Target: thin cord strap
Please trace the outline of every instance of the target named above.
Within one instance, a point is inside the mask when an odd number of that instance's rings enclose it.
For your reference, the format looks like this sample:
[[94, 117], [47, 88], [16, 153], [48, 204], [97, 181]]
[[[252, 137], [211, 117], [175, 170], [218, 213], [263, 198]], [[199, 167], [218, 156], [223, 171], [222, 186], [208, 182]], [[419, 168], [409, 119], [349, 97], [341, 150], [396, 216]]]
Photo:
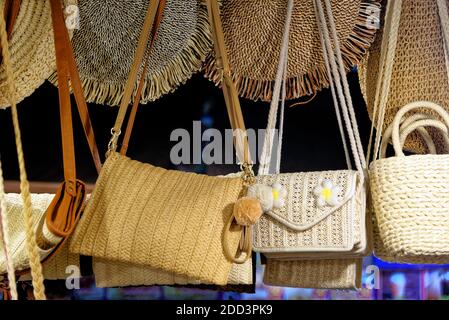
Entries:
[[[289, 36], [293, 10], [294, 2], [293, 0], [288, 0], [287, 9], [282, 42], [279, 59], [278, 66], [269, 113], [268, 119], [260, 161], [258, 175], [265, 175], [269, 174], [270, 165], [272, 158], [272, 153], [274, 137], [274, 133], [276, 126], [276, 122], [278, 111], [279, 102], [281, 94], [281, 87], [286, 76], [287, 61], [288, 55]], [[283, 88], [282, 102], [285, 104], [285, 91]], [[281, 150], [278, 146], [278, 160], [281, 152]], [[279, 143], [281, 143], [281, 133], [279, 136]], [[282, 131], [283, 123], [279, 126]], [[283, 109], [281, 106], [281, 113], [283, 113]], [[277, 171], [278, 164], [276, 164], [276, 169]], [[281, 121], [283, 122], [283, 114]]]
[[7, 270], [8, 281], [12, 300], [17, 300], [18, 298], [14, 265], [13, 259], [9, 252], [10, 248], [10, 237], [8, 227], [9, 226], [8, 215], [6, 205], [3, 174], [1, 160], [0, 163], [0, 234], [3, 247], [3, 253], [5, 258]]
[[22, 146], [20, 128], [18, 118], [15, 94], [14, 77], [11, 64], [9, 48], [5, 22], [3, 14], [0, 14], [0, 36], [3, 58], [7, 77], [6, 78], [9, 99], [11, 104], [12, 118], [15, 136], [15, 140], [18, 158], [20, 174], [20, 189], [24, 207], [23, 212], [26, 229], [26, 246], [29, 258], [30, 265], [35, 298], [38, 300], [45, 300], [45, 288], [43, 282], [42, 268], [35, 235], [33, 225], [31, 198], [25, 166], [24, 156]]
[[[387, 2], [381, 51], [374, 103], [372, 119], [372, 124], [366, 159], [367, 162], [371, 160], [371, 151], [373, 155], [372, 159], [377, 159], [379, 152], [383, 125], [390, 87], [396, 50], [402, 7], [402, 0], [396, 0]], [[374, 151], [372, 148], [373, 139], [375, 139], [374, 144]], [[376, 132], [374, 136], [374, 127], [376, 127]]]
[[379, 94], [381, 89], [382, 83], [382, 79], [381, 79], [384, 75], [385, 63], [385, 59], [390, 38], [386, 35], [386, 31], [390, 28], [392, 12], [392, 5], [387, 4], [386, 8], [383, 35], [381, 43], [381, 49], [378, 70], [378, 77], [376, 83], [376, 88], [372, 116], [372, 123], [370, 131], [369, 141], [366, 156], [366, 161], [370, 162], [371, 153], [374, 141], [374, 129], [376, 125], [377, 121], [378, 107]]
[[[329, 81], [331, 93], [332, 98], [338, 125], [344, 151], [346, 164], [349, 170], [352, 170], [352, 166], [351, 159], [349, 151], [345, 134], [343, 122], [341, 116], [341, 112], [339, 103], [334, 83], [333, 81]], [[329, 79], [333, 79], [332, 75], [328, 56], [327, 51], [325, 47], [324, 36], [320, 31], [320, 37], [321, 45], [325, 54], [323, 54], [327, 74]]]
[[[352, 128], [357, 125], [354, 121], [356, 119], [351, 119], [348, 109], [352, 108], [351, 100], [348, 101], [341, 84], [342, 81], [347, 81], [346, 74], [342, 77], [336, 64], [341, 62], [338, 58], [336, 59], [332, 46], [328, 30], [323, 8], [320, 0], [316, 0], [314, 3], [319, 29], [323, 37], [323, 49], [324, 57], [328, 59], [332, 74], [332, 78], [330, 80], [335, 82], [336, 90], [340, 103], [349, 138], [352, 154], [354, 158], [357, 169], [363, 177], [364, 175], [363, 165], [361, 161], [357, 144], [357, 139], [361, 139]], [[337, 42], [339, 38], [335, 38], [334, 41]], [[333, 14], [328, 11], [329, 16]]]
[[335, 50], [335, 54], [337, 61], [337, 66], [341, 77], [344, 91], [345, 97], [349, 112], [351, 122], [354, 133], [355, 143], [357, 148], [358, 154], [362, 168], [366, 168], [366, 163], [365, 161], [363, 148], [358, 127], [351, 94], [349, 88], [349, 84], [348, 84], [343, 60], [339, 38], [337, 32], [335, 21], [332, 11], [332, 8], [330, 0], [325, 0], [326, 7], [330, 31], [331, 29], [331, 34], [334, 40]]
[[286, 100], [285, 102], [286, 94], [287, 79], [288, 59], [288, 50], [287, 50], [285, 55], [284, 72], [282, 90], [282, 95], [281, 108], [279, 118], [279, 135], [276, 162], [275, 173], [278, 174], [280, 173], [281, 162], [282, 152], [283, 140], [284, 126], [285, 108]]

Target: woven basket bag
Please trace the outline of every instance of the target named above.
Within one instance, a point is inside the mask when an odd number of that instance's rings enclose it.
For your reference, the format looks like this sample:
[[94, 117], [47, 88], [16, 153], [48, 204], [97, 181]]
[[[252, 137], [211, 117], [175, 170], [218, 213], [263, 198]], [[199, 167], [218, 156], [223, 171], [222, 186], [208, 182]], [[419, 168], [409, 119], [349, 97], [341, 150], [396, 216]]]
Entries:
[[[287, 0], [226, 0], [222, 2], [221, 14], [226, 45], [229, 51], [229, 57], [233, 78], [240, 96], [253, 100], [271, 101], [276, 77], [277, 61], [272, 57], [278, 57], [282, 41]], [[329, 86], [329, 79], [322, 53], [318, 29], [313, 8], [313, 0], [296, 1], [292, 18], [288, 58], [290, 62], [287, 69], [286, 100], [314, 94], [323, 88]], [[377, 23], [380, 11], [379, 0], [332, 0], [332, 7], [340, 42], [346, 72], [353, 66], [357, 65], [361, 58], [365, 55], [373, 40], [377, 30]], [[215, 66], [212, 54], [207, 61], [204, 70], [207, 77], [217, 84], [220, 82], [220, 72]]]
[[[398, 110], [408, 103], [421, 100], [432, 101], [443, 106], [449, 105], [449, 86], [448, 69], [446, 53], [448, 52], [447, 35], [449, 31], [449, 25], [442, 20], [441, 11], [448, 10], [447, 0], [395, 0], [396, 9], [394, 13], [397, 26], [396, 30], [387, 27], [385, 11], [382, 16], [382, 28], [366, 55], [358, 66], [361, 89], [366, 101], [368, 112], [375, 125], [377, 121], [379, 107], [386, 108], [382, 126], [376, 129], [383, 132], [391, 123]], [[406, 141], [404, 149], [416, 153], [426, 153], [425, 143], [416, 131]], [[438, 151], [444, 151], [444, 142], [436, 129], [430, 128], [429, 132], [432, 136]], [[388, 53], [389, 61], [382, 66], [382, 51], [392, 51]], [[386, 89], [379, 92], [379, 82], [384, 83]], [[387, 40], [393, 43], [387, 50]], [[380, 92], [384, 97], [380, 97]]]
[[[370, 169], [372, 203], [375, 216], [374, 233], [375, 255], [384, 260], [405, 263], [422, 263], [441, 264], [449, 262], [449, 199], [447, 192], [449, 185], [449, 154], [433, 154], [404, 156], [402, 146], [408, 134], [417, 128], [434, 127], [444, 138], [446, 150], [449, 146], [449, 114], [440, 106], [432, 102], [418, 101], [404, 106], [393, 119], [391, 133], [396, 156], [389, 158], [381, 158], [372, 162]], [[425, 109], [439, 115], [443, 122], [428, 114], [428, 117], [412, 121], [407, 119], [408, 123], [400, 127], [401, 121], [405, 114]], [[382, 142], [384, 154], [389, 139], [389, 135], [385, 135]], [[428, 147], [431, 152], [435, 151], [435, 145], [429, 142]]]

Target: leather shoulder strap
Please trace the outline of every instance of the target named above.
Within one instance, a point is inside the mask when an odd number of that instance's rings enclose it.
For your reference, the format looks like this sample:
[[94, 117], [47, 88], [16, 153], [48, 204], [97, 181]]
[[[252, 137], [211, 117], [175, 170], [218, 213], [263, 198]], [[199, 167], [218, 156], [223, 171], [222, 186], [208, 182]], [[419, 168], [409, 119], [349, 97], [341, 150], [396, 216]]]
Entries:
[[[143, 88], [145, 81], [145, 76], [147, 71], [149, 60], [149, 56], [145, 62], [144, 67], [142, 71], [139, 83], [130, 114], [128, 120], [127, 125], [120, 152], [122, 155], [126, 155], [129, 143], [132, 132], [137, 111], [142, 93]], [[161, 23], [166, 2], [166, 0], [161, 0], [157, 10], [155, 21], [152, 30], [151, 34], [151, 38], [149, 47], [150, 51], [153, 47], [157, 36], [157, 32]]]
[[111, 152], [116, 151], [118, 138], [121, 133], [122, 125], [126, 115], [128, 106], [130, 102], [140, 67], [142, 62], [149, 38], [161, 0], [153, 0], [155, 1], [150, 1], [147, 13], [143, 25], [133, 63], [131, 67], [121, 102], [118, 114], [113, 129], [111, 130], [113, 135], [108, 147], [108, 154]]
[[58, 83], [58, 87], [60, 99], [61, 127], [65, 178], [76, 179], [76, 174], [70, 173], [75, 171], [75, 158], [71, 109], [69, 80], [73, 90], [78, 110], [89, 146], [98, 173], [101, 168], [101, 163], [97, 146], [95, 141], [94, 132], [91, 123], [87, 106], [81, 84], [69, 36], [65, 24], [63, 11], [59, 0], [51, 0], [52, 19], [55, 38], [55, 48], [57, 67]]
[[[207, 0], [209, 16], [214, 42], [217, 65], [223, 72], [223, 82], [222, 87], [229, 117], [235, 136], [234, 142], [239, 159], [245, 164], [252, 164], [246, 132], [245, 126], [237, 92], [231, 76], [223, 34], [218, 4], [215, 0]], [[114, 152], [117, 147], [117, 142], [131, 97], [146, 47], [150, 33], [152, 27], [161, 1], [155, 1], [150, 3], [149, 9], [147, 13], [140, 37], [134, 60], [127, 82], [117, 118], [112, 133], [112, 137], [108, 147], [108, 152]], [[130, 136], [135, 115], [135, 111], [137, 107], [133, 107], [134, 113], [127, 129], [127, 134], [122, 152], [125, 153], [128, 146], [129, 135]], [[141, 78], [139, 87], [143, 83]], [[134, 104], [139, 103], [135, 99]]]
[[60, 112], [60, 120], [62, 140], [62, 145], [64, 169], [64, 177], [71, 187], [75, 191], [76, 177], [75, 155], [74, 146], [72, 120], [69, 83], [69, 66], [67, 58], [66, 46], [62, 45], [66, 42], [67, 31], [65, 27], [63, 12], [61, 6], [61, 2], [58, 0], [50, 0], [52, 19], [54, 34], [54, 40], [57, 70]]

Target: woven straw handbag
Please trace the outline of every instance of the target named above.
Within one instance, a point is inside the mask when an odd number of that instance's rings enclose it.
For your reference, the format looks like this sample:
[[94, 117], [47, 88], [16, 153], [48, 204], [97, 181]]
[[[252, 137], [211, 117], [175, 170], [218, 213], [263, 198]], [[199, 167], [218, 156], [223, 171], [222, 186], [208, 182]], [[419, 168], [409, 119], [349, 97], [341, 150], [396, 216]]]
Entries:
[[[274, 206], [263, 215], [255, 226], [253, 242], [254, 250], [262, 253], [268, 258], [295, 260], [320, 258], [331, 259], [339, 259], [364, 256], [369, 250], [366, 229], [366, 197], [365, 193], [363, 153], [352, 106], [348, 95], [343, 94], [344, 90], [339, 82], [331, 85], [333, 93], [338, 92], [341, 103], [340, 107], [345, 124], [349, 134], [349, 139], [353, 157], [358, 170], [345, 170], [314, 172], [286, 173], [267, 175], [269, 161], [264, 160], [267, 154], [271, 159], [271, 150], [262, 152], [262, 166], [256, 179], [258, 184], [285, 189], [283, 205], [278, 207]], [[329, 75], [331, 79], [345, 79], [345, 73], [337, 67], [321, 0], [317, 0], [314, 4], [318, 11], [320, 33], [323, 39], [323, 49], [326, 59], [330, 64]], [[274, 128], [277, 111], [277, 107], [271, 110], [267, 133]], [[326, 10], [328, 19], [333, 19], [330, 3], [326, 0]], [[273, 136], [267, 135], [264, 146], [271, 149]], [[341, 63], [341, 53], [337, 44], [337, 56]], [[278, 99], [274, 99], [272, 106], [277, 106]], [[337, 37], [333, 34], [332, 39], [337, 42]], [[347, 165], [351, 167], [349, 160]]]
[[[74, 32], [73, 43], [75, 55], [78, 64], [83, 87], [88, 102], [118, 106], [124, 91], [129, 70], [132, 65], [136, 44], [144, 19], [149, 0], [142, 0], [126, 1], [118, 0], [108, 1], [106, 5], [103, 0], [80, 0], [79, 4], [80, 28]], [[166, 5], [154, 47], [145, 53], [145, 58], [150, 62], [145, 72], [145, 79], [141, 96], [141, 102], [145, 103], [156, 100], [163, 95], [173, 91], [181, 84], [185, 83], [193, 74], [199, 70], [206, 56], [212, 49], [212, 44], [206, 6], [202, 0], [169, 0]], [[50, 81], [57, 82], [53, 76]]]
[[[263, 254], [266, 259], [263, 282], [268, 285], [277, 286], [312, 288], [353, 289], [361, 287], [361, 258], [344, 258], [345, 254], [360, 257], [370, 251], [370, 244], [366, 244], [365, 219], [365, 198], [363, 184], [357, 187], [357, 183], [364, 175], [350, 170], [285, 174], [279, 174], [280, 168], [285, 100], [285, 72], [288, 61], [287, 53], [291, 13], [294, 5], [292, 0], [288, 2], [287, 15], [277, 75], [270, 110], [267, 131], [262, 152], [261, 163], [256, 181], [261, 184], [270, 185], [277, 183], [286, 190], [284, 206], [267, 212], [255, 227], [254, 236], [254, 244]], [[314, 191], [316, 183], [325, 178], [330, 178], [340, 185], [347, 186], [346, 190], [342, 189], [338, 199], [344, 205], [340, 208], [330, 207], [323, 210], [316, 207], [317, 199]], [[333, 250], [339, 250], [340, 252], [326, 252], [313, 243], [313, 239], [338, 239], [352, 239], [345, 232], [352, 233], [353, 239], [346, 246], [347, 253], [342, 251], [344, 246], [334, 246]], [[280, 116], [279, 139], [274, 174], [269, 176], [273, 150], [273, 136], [270, 134], [276, 126], [276, 118], [282, 82], [283, 82]], [[350, 167], [349, 152], [346, 147], [340, 113], [337, 103], [335, 104], [349, 168]], [[356, 123], [350, 120], [347, 108], [342, 108], [348, 124], [352, 126]], [[329, 79], [338, 76], [338, 71], [333, 67]], [[320, 2], [314, 4], [324, 15]], [[358, 150], [354, 157], [364, 159]], [[335, 94], [334, 82], [331, 82], [331, 91]], [[325, 17], [321, 16], [318, 25], [322, 25]], [[324, 51], [327, 62], [331, 58]], [[356, 143], [357, 138], [353, 137], [351, 142]], [[347, 198], [348, 203], [344, 204], [343, 198]], [[325, 245], [333, 246], [329, 240]], [[327, 49], [323, 41], [323, 50]], [[323, 36], [330, 36], [325, 31]], [[331, 7], [326, 3], [326, 8]]]
[[[121, 153], [116, 152], [117, 141], [147, 44], [149, 35], [158, 10], [163, 3], [159, 1], [150, 2], [134, 60], [109, 146], [108, 156], [97, 181], [96, 187], [77, 228], [70, 248], [72, 252], [100, 259], [150, 267], [180, 276], [195, 279], [205, 284], [226, 285], [234, 261], [239, 249], [239, 242], [250, 234], [248, 228], [233, 223], [233, 206], [237, 199], [244, 193], [245, 185], [250, 182], [252, 175], [248, 143], [243, 134], [245, 129], [238, 98], [229, 74], [225, 48], [221, 36], [218, 4], [213, 0], [209, 0], [207, 4], [215, 41], [216, 56], [222, 56], [224, 81], [223, 90], [233, 129], [240, 129], [235, 141], [239, 158], [244, 160], [242, 177], [232, 178], [214, 177], [159, 168], [130, 159], [124, 155], [126, 148], [122, 148]], [[239, 256], [242, 262], [251, 257], [251, 241], [243, 241], [240, 249], [246, 253]]]
[[[370, 170], [372, 203], [375, 215], [375, 255], [384, 260], [405, 263], [424, 263], [441, 264], [449, 262], [449, 250], [447, 245], [449, 241], [449, 199], [446, 191], [449, 186], [449, 154], [434, 154], [403, 156], [402, 147], [408, 135], [416, 129], [426, 127], [434, 127], [442, 135], [447, 153], [449, 146], [449, 114], [440, 106], [432, 102], [418, 101], [407, 105], [400, 109], [387, 133], [383, 138], [383, 149], [380, 159], [373, 161]], [[408, 113], [423, 108], [439, 115], [443, 119], [443, 123], [428, 114], [427, 118], [422, 117], [404, 121], [400, 128], [402, 118]], [[396, 157], [383, 158], [391, 133]], [[436, 149], [434, 144], [428, 142], [428, 148], [432, 154]], [[424, 134], [424, 141], [428, 141]]]
[[[384, 127], [377, 127], [377, 131], [384, 131], [392, 122], [398, 110], [403, 106], [411, 102], [423, 100], [436, 102], [446, 108], [449, 104], [449, 89], [448, 66], [447, 61], [449, 25], [445, 17], [445, 11], [448, 11], [448, 2], [444, 0], [397, 0], [389, 1], [387, 5], [395, 5], [396, 9], [389, 16], [384, 12], [382, 20], [384, 27], [376, 38], [368, 53], [359, 66], [359, 75], [362, 92], [365, 98], [369, 114], [375, 124], [379, 123], [377, 120], [379, 107], [383, 105], [386, 110], [381, 123]], [[426, 145], [421, 136], [418, 132], [413, 132], [406, 141], [404, 149], [416, 153], [426, 153]], [[430, 127], [429, 131], [439, 152], [444, 151], [444, 142], [436, 129]], [[379, 91], [380, 83], [385, 87], [381, 96]], [[387, 22], [394, 18], [394, 22]], [[391, 47], [386, 48], [389, 42]], [[393, 28], [388, 25], [393, 23]]]
[[353, 290], [361, 287], [362, 279], [362, 259], [341, 259], [329, 260], [325, 259], [319, 260], [293, 261], [285, 261], [273, 259], [268, 259], [264, 271], [264, 275], [263, 282], [267, 285], [274, 286], [307, 288], [326, 289], [344, 289]]
[[[11, 61], [14, 74], [17, 102], [21, 101], [25, 98], [29, 96], [51, 76], [56, 71], [56, 58], [54, 48], [54, 40], [51, 15], [50, 0], [1, 0], [0, 5], [5, 9], [7, 20], [7, 27], [11, 57]], [[8, 91], [6, 70], [4, 64], [0, 68], [0, 108], [10, 107]], [[77, 4], [77, 0], [64, 0], [63, 2], [67, 13]], [[70, 36], [73, 30], [69, 28]]]
[[[12, 267], [18, 275], [26, 275], [30, 270], [34, 285], [35, 278], [42, 280], [40, 261], [45, 264], [44, 273], [47, 279], [58, 279], [66, 277], [65, 270], [68, 265], [79, 265], [79, 256], [70, 254], [65, 244], [72, 232], [79, 218], [84, 207], [86, 192], [84, 183], [76, 178], [75, 160], [69, 85], [69, 80], [76, 99], [78, 110], [93, 157], [98, 168], [101, 166], [87, 107], [81, 91], [74, 58], [70, 45], [70, 41], [60, 0], [51, 0], [50, 4], [54, 31], [57, 71], [61, 81], [59, 90], [60, 106], [61, 130], [63, 147], [64, 181], [58, 188], [55, 194], [37, 194], [29, 195], [22, 185], [22, 196], [30, 197], [21, 199], [15, 194], [9, 194], [2, 198], [4, 212], [9, 216], [15, 217], [3, 225], [7, 230], [10, 247], [9, 254], [0, 257], [0, 274], [10, 273], [8, 264], [8, 260], [13, 261]], [[36, 235], [37, 246], [32, 257], [37, 261], [29, 261], [27, 252], [31, 249], [25, 240], [29, 229]], [[20, 221], [18, 213], [26, 210], [30, 220]], [[37, 293], [37, 297], [44, 298], [43, 291]], [[15, 97], [14, 88], [10, 88], [11, 96]], [[16, 129], [16, 137], [20, 138], [20, 132]], [[13, 73], [8, 76], [8, 81], [13, 78]], [[11, 97], [11, 103], [15, 104], [15, 100]], [[21, 181], [26, 178], [21, 173]], [[3, 245], [4, 249], [9, 245]], [[38, 288], [42, 287], [37, 283]]]
[[[268, 0], [227, 0], [222, 3], [222, 16], [225, 42], [229, 51], [231, 69], [233, 78], [240, 96], [254, 100], [271, 101], [276, 76], [277, 62], [273, 57], [279, 56], [279, 50], [281, 46], [287, 0], [272, 1]], [[320, 40], [313, 7], [313, 0], [304, 0], [296, 2], [292, 17], [291, 32], [289, 47], [289, 63], [287, 71], [286, 99], [292, 99], [313, 94], [325, 87], [329, 86], [329, 80], [321, 50]], [[380, 9], [379, 0], [332, 0], [332, 8], [339, 37], [344, 65], [346, 71], [357, 64], [366, 53], [375, 37]], [[205, 75], [217, 84], [220, 82], [220, 71], [215, 67], [213, 56], [210, 56], [205, 67]]]

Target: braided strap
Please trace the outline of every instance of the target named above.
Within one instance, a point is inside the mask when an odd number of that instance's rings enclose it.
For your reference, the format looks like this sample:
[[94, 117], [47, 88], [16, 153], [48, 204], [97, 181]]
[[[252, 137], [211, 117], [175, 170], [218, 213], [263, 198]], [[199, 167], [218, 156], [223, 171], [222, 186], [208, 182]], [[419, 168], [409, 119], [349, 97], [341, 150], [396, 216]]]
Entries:
[[34, 295], [37, 300], [46, 300], [43, 279], [42, 268], [35, 235], [33, 227], [32, 215], [31, 198], [27, 176], [25, 167], [25, 163], [21, 139], [21, 136], [16, 103], [13, 71], [11, 64], [8, 40], [3, 12], [4, 11], [0, 11], [0, 38], [6, 74], [6, 79], [12, 113], [12, 118], [14, 129], [16, 146], [20, 173], [20, 181], [21, 195], [23, 199], [24, 207], [23, 213], [26, 226], [26, 245], [30, 262], [31, 274], [33, 279]]

